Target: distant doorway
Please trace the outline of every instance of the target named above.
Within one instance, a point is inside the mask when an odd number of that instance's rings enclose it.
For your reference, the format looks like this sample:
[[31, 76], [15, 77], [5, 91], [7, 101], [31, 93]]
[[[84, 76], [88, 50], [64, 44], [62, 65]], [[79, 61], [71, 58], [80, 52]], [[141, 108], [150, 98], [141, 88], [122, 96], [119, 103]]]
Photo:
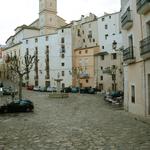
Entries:
[[150, 74], [148, 74], [148, 112], [150, 116]]

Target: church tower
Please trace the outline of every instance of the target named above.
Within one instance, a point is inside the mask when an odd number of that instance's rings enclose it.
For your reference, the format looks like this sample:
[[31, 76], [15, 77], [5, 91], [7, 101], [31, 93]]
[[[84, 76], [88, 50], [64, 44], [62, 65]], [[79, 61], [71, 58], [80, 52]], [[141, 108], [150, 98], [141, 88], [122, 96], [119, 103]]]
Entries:
[[57, 25], [57, 0], [39, 0], [39, 21], [40, 31], [40, 35], [43, 35], [53, 33], [56, 31]]

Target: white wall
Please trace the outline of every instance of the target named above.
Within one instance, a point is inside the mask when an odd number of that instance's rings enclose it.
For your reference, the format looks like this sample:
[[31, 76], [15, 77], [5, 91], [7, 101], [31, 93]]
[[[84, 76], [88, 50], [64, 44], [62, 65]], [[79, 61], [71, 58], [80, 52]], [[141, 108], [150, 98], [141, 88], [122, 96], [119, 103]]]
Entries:
[[[99, 43], [100, 47], [102, 51], [106, 51], [108, 52], [112, 51], [112, 44], [114, 40], [117, 42], [117, 48], [118, 50], [121, 46], [122, 48], [122, 35], [120, 31], [121, 31], [120, 26], [120, 13], [116, 13], [108, 15], [98, 18], [98, 27]], [[105, 40], [105, 35], [108, 34], [108, 38], [106, 39]], [[106, 29], [105, 30], [105, 26], [106, 24], [108, 28]], [[104, 46], [104, 49], [102, 49], [102, 46]]]

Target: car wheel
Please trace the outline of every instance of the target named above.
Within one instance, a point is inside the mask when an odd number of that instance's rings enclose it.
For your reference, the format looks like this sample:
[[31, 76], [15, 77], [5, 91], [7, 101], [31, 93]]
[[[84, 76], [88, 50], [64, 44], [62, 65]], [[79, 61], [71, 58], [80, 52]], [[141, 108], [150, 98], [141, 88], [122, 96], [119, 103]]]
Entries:
[[30, 108], [26, 108], [26, 112], [31, 112], [33, 110]]

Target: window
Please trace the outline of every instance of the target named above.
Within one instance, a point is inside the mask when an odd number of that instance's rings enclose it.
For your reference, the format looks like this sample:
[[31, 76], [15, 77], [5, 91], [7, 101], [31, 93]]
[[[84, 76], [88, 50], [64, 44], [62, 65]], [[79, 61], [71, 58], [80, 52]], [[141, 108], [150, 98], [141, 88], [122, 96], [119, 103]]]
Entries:
[[90, 30], [88, 34], [88, 38], [92, 38], [92, 31]]
[[79, 51], [79, 54], [81, 54], [81, 51]]
[[114, 65], [112, 65], [112, 69], [115, 69], [117, 67]]
[[112, 86], [112, 90], [115, 91], [116, 91], [117, 87], [117, 84], [114, 84], [113, 82]]
[[77, 36], [81, 36], [80, 31], [80, 29], [78, 29]]
[[87, 78], [86, 81], [87, 84], [89, 82]]
[[108, 34], [105, 34], [105, 38], [107, 41], [108, 35]]
[[[26, 55], [29, 55], [29, 50], [30, 49], [26, 48]], [[16, 51], [15, 50], [15, 52], [16, 52]]]
[[106, 20], [104, 19], [106, 18], [102, 18], [102, 21]]
[[133, 85], [131, 85], [131, 102], [134, 103], [135, 103], [135, 86]]
[[66, 56], [63, 54], [61, 54], [61, 58], [64, 58]]
[[65, 84], [63, 82], [62, 84], [62, 89], [66, 88], [65, 87]]
[[60, 52], [65, 52], [65, 45], [61, 45], [61, 49], [62, 51]]
[[45, 38], [45, 39], [47, 42], [49, 38], [48, 37], [47, 35]]
[[150, 36], [150, 21], [146, 23], [146, 28], [147, 36]]
[[65, 74], [64, 70], [63, 72], [62, 70], [62, 76], [66, 75]]
[[101, 70], [103, 70], [103, 67], [101, 65]]
[[88, 53], [88, 50], [85, 50], [85, 53]]
[[35, 50], [38, 51], [38, 47], [35, 47]]
[[106, 23], [105, 28], [106, 29], [108, 29], [108, 25]]
[[35, 43], [39, 42], [38, 41], [38, 38], [35, 38]]
[[104, 55], [101, 55], [101, 60], [104, 60]]
[[26, 44], [28, 44], [28, 40], [26, 40]]
[[112, 74], [112, 81], [115, 81], [116, 79], [116, 74]]
[[85, 39], [83, 39], [84, 44], [85, 43]]
[[111, 34], [114, 36], [115, 34], [116, 33]]
[[64, 31], [64, 29], [62, 29], [62, 34]]
[[104, 46], [102, 46], [102, 49], [104, 49]]
[[111, 19], [111, 16], [109, 16], [109, 19]]
[[61, 63], [61, 66], [64, 66], [65, 64], [66, 63]]
[[64, 43], [65, 41], [64, 37], [61, 38], [61, 43]]
[[117, 54], [115, 53], [113, 53], [112, 56], [113, 59], [117, 59]]
[[100, 76], [100, 79], [103, 80], [103, 76]]
[[95, 39], [93, 39], [93, 42], [95, 42]]
[[84, 35], [84, 30], [82, 32]]
[[47, 44], [46, 49], [48, 52], [49, 50], [49, 46]]

